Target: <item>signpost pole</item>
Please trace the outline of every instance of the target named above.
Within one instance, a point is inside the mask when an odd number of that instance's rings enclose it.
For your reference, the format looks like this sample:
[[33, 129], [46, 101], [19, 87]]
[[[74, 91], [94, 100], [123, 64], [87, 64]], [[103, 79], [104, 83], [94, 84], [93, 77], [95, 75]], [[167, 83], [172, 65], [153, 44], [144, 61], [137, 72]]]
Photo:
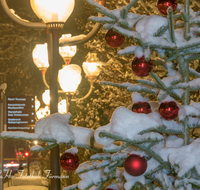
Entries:
[[[4, 107], [5, 109], [4, 102], [4, 91], [5, 89], [1, 89], [0, 87], [0, 134], [4, 129], [4, 115], [5, 117], [4, 112], [5, 114]], [[3, 139], [0, 139], [0, 171], [2, 171], [2, 174], [1, 174], [3, 177], [3, 169], [4, 171], [3, 164], [4, 160], [3, 153]], [[4, 190], [3, 189], [3, 178], [0, 178], [0, 189]], [[5, 87], [6, 88], [6, 84]]]

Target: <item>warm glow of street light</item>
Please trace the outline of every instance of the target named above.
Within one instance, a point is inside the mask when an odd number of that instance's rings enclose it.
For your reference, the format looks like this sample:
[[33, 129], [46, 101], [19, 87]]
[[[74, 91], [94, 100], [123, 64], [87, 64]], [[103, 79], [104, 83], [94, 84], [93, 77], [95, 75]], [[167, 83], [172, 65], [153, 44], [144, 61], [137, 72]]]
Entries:
[[59, 70], [59, 74], [58, 75], [60, 86], [64, 92], [73, 93], [75, 92], [78, 87], [78, 86], [80, 83], [82, 78], [81, 75], [81, 70], [80, 66], [79, 66], [75, 64], [71, 64], [63, 67], [63, 69]]
[[[71, 59], [76, 53], [76, 46], [62, 46], [64, 47], [59, 47], [59, 52], [62, 57], [64, 60], [67, 66], [69, 63], [70, 63]], [[59, 39], [61, 40], [66, 39], [71, 37], [71, 34], [64, 34], [66, 35], [61, 35], [63, 36]]]
[[60, 22], [66, 22], [66, 21], [71, 14], [74, 8], [75, 2], [74, 0], [32, 0], [31, 4], [33, 11], [37, 14], [35, 15], [39, 15], [45, 23]]
[[98, 76], [101, 70], [101, 63], [98, 58], [96, 53], [89, 53], [88, 56], [87, 60], [83, 63], [83, 69], [85, 73], [89, 78]]
[[48, 54], [47, 47], [47, 43], [43, 44], [37, 44], [34, 49], [32, 53], [33, 59], [34, 62], [37, 67], [41, 70], [45, 70], [49, 67]]
[[50, 105], [50, 90], [45, 90], [45, 91], [42, 95], [43, 102], [47, 105]]
[[33, 141], [33, 142], [36, 146], [38, 143], [37, 139], [36, 141]]
[[48, 106], [44, 107], [46, 108], [40, 108], [36, 113], [37, 118], [40, 119], [41, 119], [49, 115], [50, 115], [50, 111]]
[[35, 111], [37, 111], [38, 110], [40, 106], [40, 102], [37, 98], [37, 96], [35, 96]]
[[67, 102], [66, 104], [66, 99], [62, 99], [58, 104], [58, 112], [62, 114], [67, 113], [67, 104], [66, 106]]

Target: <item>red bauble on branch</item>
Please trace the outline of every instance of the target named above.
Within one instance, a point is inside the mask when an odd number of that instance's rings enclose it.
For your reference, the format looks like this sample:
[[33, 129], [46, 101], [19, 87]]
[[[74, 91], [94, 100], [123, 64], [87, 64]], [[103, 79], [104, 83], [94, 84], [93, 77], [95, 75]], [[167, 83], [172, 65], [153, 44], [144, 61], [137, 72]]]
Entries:
[[106, 34], [105, 39], [107, 44], [111, 47], [115, 48], [119, 47], [123, 44], [125, 37], [122, 35], [118, 33], [113, 31], [113, 29], [110, 29]]
[[136, 102], [138, 103], [134, 103], [132, 107], [132, 111], [136, 113], [142, 113], [146, 114], [151, 113], [151, 107], [149, 103], [147, 102]]
[[158, 0], [157, 5], [158, 10], [163, 14], [165, 15], [169, 14], [167, 12], [169, 6], [171, 6], [173, 10], [173, 12], [176, 11], [177, 7], [177, 3], [176, 0]]
[[175, 119], [178, 115], [179, 108], [176, 102], [172, 101], [166, 101], [168, 102], [164, 102], [160, 104], [159, 108], [159, 112], [162, 118], [166, 120], [171, 120]]
[[126, 158], [124, 165], [124, 167], [127, 173], [132, 176], [139, 176], [141, 175], [146, 171], [147, 167], [147, 162], [145, 158], [144, 157], [140, 157], [139, 155], [132, 154]]
[[61, 157], [60, 160], [60, 164], [63, 169], [69, 172], [73, 171], [77, 169], [79, 165], [79, 156], [78, 158], [77, 154], [73, 154], [69, 152], [65, 152]]
[[134, 74], [140, 77], [145, 77], [149, 75], [149, 72], [153, 70], [153, 64], [152, 60], [146, 61], [145, 60], [144, 55], [143, 57], [137, 58], [138, 57], [134, 58], [134, 59], [132, 63], [132, 70]]

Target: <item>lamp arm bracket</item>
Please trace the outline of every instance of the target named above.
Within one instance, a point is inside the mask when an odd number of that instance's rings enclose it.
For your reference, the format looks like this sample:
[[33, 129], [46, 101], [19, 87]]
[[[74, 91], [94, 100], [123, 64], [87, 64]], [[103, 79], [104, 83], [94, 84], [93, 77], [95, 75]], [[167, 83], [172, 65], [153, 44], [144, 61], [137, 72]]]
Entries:
[[90, 95], [92, 91], [94, 86], [93, 87], [93, 83], [90, 82], [90, 88], [88, 92], [85, 96], [81, 98], [77, 98], [71, 99], [71, 101], [75, 101], [79, 102], [85, 99]]
[[[99, 30], [101, 26], [101, 25], [100, 23], [96, 23], [92, 30], [82, 39], [78, 40], [76, 40], [68, 42], [60, 42], [59, 45], [60, 47], [65, 46], [72, 46], [82, 44], [88, 41], [96, 35]], [[74, 36], [75, 40], [76, 39], [75, 37], [77, 36]]]
[[[35, 22], [29, 22], [18, 17], [14, 14], [12, 13], [7, 4], [6, 0], [0, 0], [1, 5], [5, 12], [10, 18], [10, 19], [19, 24], [23, 26], [31, 28], [46, 29], [47, 27], [45, 23]], [[101, 26], [101, 24], [100, 23], [96, 23], [92, 30], [82, 39], [78, 40], [71, 41], [69, 42], [63, 42], [58, 45], [63, 46], [69, 45], [68, 46], [81, 44], [86, 42], [92, 38], [92, 37], [96, 35], [96, 34], [99, 30]], [[98, 16], [100, 15], [99, 13]]]
[[16, 15], [12, 13], [7, 4], [6, 0], [0, 0], [1, 5], [5, 12], [11, 19], [12, 20], [17, 23], [23, 26], [33, 28], [44, 29], [48, 28], [47, 27], [45, 23], [29, 22], [17, 17]]
[[46, 89], [50, 89], [50, 88], [46, 80], [45, 74], [43, 75], [42, 76], [44, 85], [48, 88]]

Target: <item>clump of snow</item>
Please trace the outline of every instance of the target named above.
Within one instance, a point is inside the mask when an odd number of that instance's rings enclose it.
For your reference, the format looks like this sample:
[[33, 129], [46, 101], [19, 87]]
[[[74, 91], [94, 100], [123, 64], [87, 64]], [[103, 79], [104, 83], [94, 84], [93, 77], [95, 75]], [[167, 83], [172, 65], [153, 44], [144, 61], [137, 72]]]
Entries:
[[92, 160], [96, 160], [94, 159], [98, 160], [102, 160], [109, 159], [111, 156], [112, 155], [108, 153], [104, 154], [106, 153], [98, 153], [93, 155], [89, 158]]
[[81, 35], [73, 36], [73, 37], [70, 35], [61, 35], [63, 36], [59, 39], [59, 43], [67, 43], [81, 40], [85, 38], [87, 36], [82, 34]]
[[93, 184], [98, 185], [99, 182], [101, 182], [101, 180], [106, 178], [106, 176], [104, 174], [104, 169], [99, 169], [97, 170], [93, 170], [86, 172], [82, 174], [79, 174], [79, 176], [81, 179], [79, 183], [78, 184], [78, 188], [81, 189], [85, 189], [87, 188], [89, 184]]
[[106, 190], [108, 188], [115, 190], [120, 190], [117, 184], [115, 183], [113, 183], [107, 187], [106, 186]]
[[136, 31], [140, 33], [143, 39], [149, 36], [153, 36], [162, 26], [168, 26], [168, 20], [165, 18], [161, 16], [155, 15], [151, 15], [153, 16], [148, 16], [139, 21], [136, 25]]
[[168, 102], [172, 101], [176, 103], [179, 108], [179, 104], [175, 101], [175, 99], [168, 95], [167, 94], [166, 98], [164, 98], [161, 102], [160, 100], [160, 104], [166, 102]]
[[148, 101], [144, 99], [139, 93], [135, 92], [133, 92], [132, 95], [132, 100], [134, 103], [141, 102], [146, 102]]
[[14, 132], [10, 131], [10, 132], [3, 131], [1, 134], [1, 137], [5, 137], [16, 138], [21, 139], [19, 138], [24, 139], [28, 139], [33, 140], [37, 139], [39, 135], [34, 133], [19, 132]]
[[32, 151], [38, 151], [42, 149], [42, 147], [38, 145], [34, 145], [36, 146], [33, 146], [29, 149]]
[[153, 119], [148, 116], [149, 115], [143, 114], [137, 114], [123, 107], [120, 107], [116, 109], [112, 116], [110, 132], [112, 132], [115, 134], [125, 138], [130, 138], [128, 139], [134, 140], [134, 136], [141, 132], [141, 131], [146, 130], [150, 128], [154, 128], [155, 129], [160, 126], [159, 125], [156, 120]]
[[103, 137], [103, 138], [99, 136], [99, 133], [102, 132], [109, 132], [111, 128], [111, 124], [108, 124], [108, 125], [101, 127], [99, 127], [99, 128], [95, 130], [95, 132], [94, 136], [97, 143], [102, 145], [109, 146], [114, 142], [114, 140], [106, 137]]
[[84, 128], [78, 127], [74, 127], [70, 125], [69, 126], [70, 117], [71, 119], [71, 114], [67, 113], [68, 114], [62, 114], [57, 113], [50, 115], [37, 121], [35, 127], [35, 135], [36, 133], [40, 139], [40, 137], [47, 138], [52, 138], [56, 140], [58, 144], [59, 143], [67, 143], [71, 141], [73, 141], [78, 144], [85, 144], [89, 145], [90, 137], [93, 136], [93, 130], [91, 129]]
[[171, 148], [169, 147], [173, 148], [171, 147], [175, 148], [183, 146], [184, 140], [183, 139], [178, 137], [174, 135], [170, 135], [166, 140], [165, 145], [166, 148]]
[[70, 125], [69, 128], [73, 133], [74, 135], [74, 143], [75, 145], [84, 144], [90, 146], [90, 141], [91, 137], [95, 136], [94, 135], [94, 130], [92, 129], [87, 128], [83, 127], [74, 126]]
[[179, 167], [177, 173], [178, 171], [178, 177], [182, 177], [191, 169], [197, 166], [197, 169], [200, 163], [199, 159], [200, 155], [200, 151], [199, 147], [200, 143], [200, 139], [195, 139], [191, 144], [184, 146], [183, 146], [176, 148], [164, 148], [158, 151], [159, 155], [164, 159], [162, 160], [169, 161], [174, 167], [174, 165], [178, 165]]
[[163, 79], [163, 83], [164, 83], [166, 87], [170, 87], [172, 82], [177, 81], [179, 81], [181, 79], [179, 75], [175, 75], [175, 76], [168, 77], [164, 77]]
[[78, 149], [76, 147], [72, 147], [74, 148], [71, 148], [65, 151], [66, 152], [68, 152], [72, 154], [77, 154], [78, 153]]
[[175, 122], [177, 121], [171, 120], [166, 120], [162, 119], [163, 125], [167, 127], [168, 130], [171, 130], [169, 129], [174, 130], [180, 132], [182, 132], [184, 128], [182, 124], [180, 123]]
[[141, 46], [137, 46], [135, 50], [135, 57], [141, 58], [143, 55], [144, 54], [143, 49]]
[[200, 109], [200, 103], [197, 103], [191, 100], [190, 102], [190, 106], [191, 105], [198, 109], [199, 111]]

